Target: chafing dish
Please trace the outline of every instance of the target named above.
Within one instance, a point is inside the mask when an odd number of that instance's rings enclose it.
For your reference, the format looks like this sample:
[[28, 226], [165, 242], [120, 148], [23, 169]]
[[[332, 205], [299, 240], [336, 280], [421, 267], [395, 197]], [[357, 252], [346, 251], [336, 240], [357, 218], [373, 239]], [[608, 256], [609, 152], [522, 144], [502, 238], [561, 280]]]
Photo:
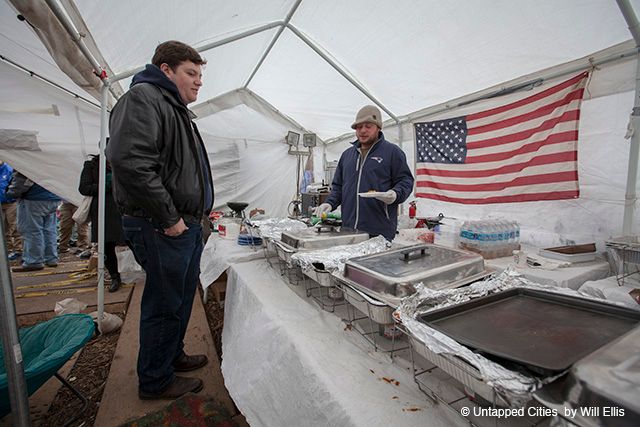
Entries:
[[330, 287], [335, 285], [334, 280], [331, 275], [331, 272], [317, 267], [312, 265], [312, 268], [303, 268], [302, 270], [304, 274], [315, 282], [324, 287]]
[[282, 232], [282, 236], [280, 241], [274, 240], [279, 258], [291, 266], [291, 255], [298, 251], [321, 249], [341, 245], [360, 243], [369, 239], [369, 234], [353, 230], [342, 228], [320, 226], [318, 227], [312, 227], [302, 230], [286, 231]]
[[355, 288], [343, 282], [340, 286], [344, 294], [344, 299], [361, 312], [369, 317], [370, 319], [379, 324], [390, 324], [394, 323], [393, 314], [394, 309], [388, 305], [380, 301], [374, 299]]
[[292, 231], [286, 231], [282, 233], [281, 242], [295, 249], [302, 250], [307, 250], [320, 249], [334, 246], [359, 243], [369, 239], [369, 235], [363, 232], [342, 228], [319, 226], [308, 228], [304, 230]]
[[571, 409], [573, 415], [570, 420], [573, 423], [582, 426], [614, 425], [619, 426], [636, 426], [640, 424], [640, 401], [637, 394], [640, 389], [640, 327], [636, 327], [627, 334], [576, 362], [567, 376], [541, 389], [533, 395], [536, 400], [563, 415], [567, 413], [566, 408]]
[[546, 376], [556, 375], [568, 369], [579, 359], [609, 343], [640, 324], [640, 311], [634, 310], [603, 302], [545, 291], [525, 288], [513, 288], [455, 305], [431, 311], [421, 316], [418, 320], [470, 348], [492, 356], [503, 363], [513, 363], [527, 368], [532, 372]]
[[[495, 392], [494, 388], [484, 379], [480, 371], [475, 367], [464, 360], [454, 355], [445, 353], [436, 353], [432, 351], [426, 346], [424, 342], [412, 334], [408, 333], [411, 349], [442, 370], [467, 388], [467, 393], [472, 393], [481, 397], [488, 402], [494, 402], [500, 406], [509, 406]], [[422, 384], [417, 378], [414, 378], [417, 383]], [[433, 398], [431, 391], [428, 395]]]
[[349, 285], [393, 307], [397, 307], [403, 298], [415, 292], [414, 284], [421, 282], [429, 288], [435, 290], [459, 287], [490, 275], [491, 271], [485, 270], [483, 257], [477, 254], [461, 250], [448, 248], [431, 244], [421, 244], [388, 251], [382, 253], [353, 258], [345, 263], [344, 282]]

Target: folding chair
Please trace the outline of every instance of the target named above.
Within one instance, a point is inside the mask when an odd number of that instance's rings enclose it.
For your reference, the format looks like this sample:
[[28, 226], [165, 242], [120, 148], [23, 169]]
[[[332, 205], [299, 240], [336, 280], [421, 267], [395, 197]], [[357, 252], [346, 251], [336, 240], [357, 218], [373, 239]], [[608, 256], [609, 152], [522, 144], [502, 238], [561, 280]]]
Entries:
[[[84, 346], [93, 336], [96, 330], [93, 319], [87, 314], [67, 314], [19, 331], [19, 337], [23, 359], [23, 368], [29, 396], [32, 394], [48, 380], [51, 376], [55, 376], [62, 384], [70, 389], [83, 403], [83, 407], [66, 425], [76, 420], [86, 409], [89, 401], [75, 388], [61, 376], [57, 372], [73, 355], [76, 351]], [[7, 375], [2, 347], [0, 342], [0, 418], [11, 412]]]

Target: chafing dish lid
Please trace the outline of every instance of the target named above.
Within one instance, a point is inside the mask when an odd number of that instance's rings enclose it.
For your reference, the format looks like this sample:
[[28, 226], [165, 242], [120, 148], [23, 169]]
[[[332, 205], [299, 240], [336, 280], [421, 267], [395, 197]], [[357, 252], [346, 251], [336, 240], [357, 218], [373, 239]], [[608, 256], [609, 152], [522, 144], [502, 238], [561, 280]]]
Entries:
[[282, 232], [282, 242], [294, 248], [315, 249], [329, 247], [335, 245], [359, 243], [369, 239], [369, 234], [343, 227], [338, 228], [334, 227], [311, 227], [303, 230], [288, 231]]
[[393, 281], [406, 279], [420, 271], [425, 272], [425, 276], [431, 276], [436, 270], [453, 269], [460, 266], [477, 265], [470, 274], [474, 274], [484, 270], [484, 262], [482, 256], [470, 252], [433, 245], [415, 245], [377, 254], [368, 255], [354, 258], [348, 261], [345, 275], [349, 278], [349, 272], [355, 270], [368, 270], [382, 276], [386, 276]]

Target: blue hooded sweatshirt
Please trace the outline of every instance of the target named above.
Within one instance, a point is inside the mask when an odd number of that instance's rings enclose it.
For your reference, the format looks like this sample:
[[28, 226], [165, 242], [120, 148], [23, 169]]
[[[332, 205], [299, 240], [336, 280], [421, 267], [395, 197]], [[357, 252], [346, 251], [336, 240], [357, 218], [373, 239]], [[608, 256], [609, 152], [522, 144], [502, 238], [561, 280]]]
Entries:
[[[326, 202], [334, 209], [341, 205], [342, 226], [366, 232], [372, 236], [383, 235], [386, 239], [391, 240], [395, 237], [397, 225], [398, 206], [406, 200], [413, 190], [414, 178], [407, 163], [405, 154], [398, 146], [385, 140], [383, 133], [379, 132], [378, 140], [370, 149], [361, 162], [360, 144], [357, 140], [341, 155], [332, 184], [331, 193]], [[392, 204], [388, 205], [378, 199], [358, 197], [358, 193], [373, 191], [381, 192], [394, 190], [398, 196]]]

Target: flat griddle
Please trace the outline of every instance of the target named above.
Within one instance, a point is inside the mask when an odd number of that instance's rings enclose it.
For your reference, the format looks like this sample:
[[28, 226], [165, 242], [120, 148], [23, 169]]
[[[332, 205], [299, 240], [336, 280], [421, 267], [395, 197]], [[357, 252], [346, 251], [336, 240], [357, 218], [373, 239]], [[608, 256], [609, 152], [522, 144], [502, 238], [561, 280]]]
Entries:
[[575, 362], [624, 334], [640, 323], [640, 311], [586, 299], [524, 288], [516, 288], [430, 312], [419, 318], [423, 323], [449, 336], [462, 344], [486, 354], [514, 362], [542, 375], [552, 375], [568, 369]]

